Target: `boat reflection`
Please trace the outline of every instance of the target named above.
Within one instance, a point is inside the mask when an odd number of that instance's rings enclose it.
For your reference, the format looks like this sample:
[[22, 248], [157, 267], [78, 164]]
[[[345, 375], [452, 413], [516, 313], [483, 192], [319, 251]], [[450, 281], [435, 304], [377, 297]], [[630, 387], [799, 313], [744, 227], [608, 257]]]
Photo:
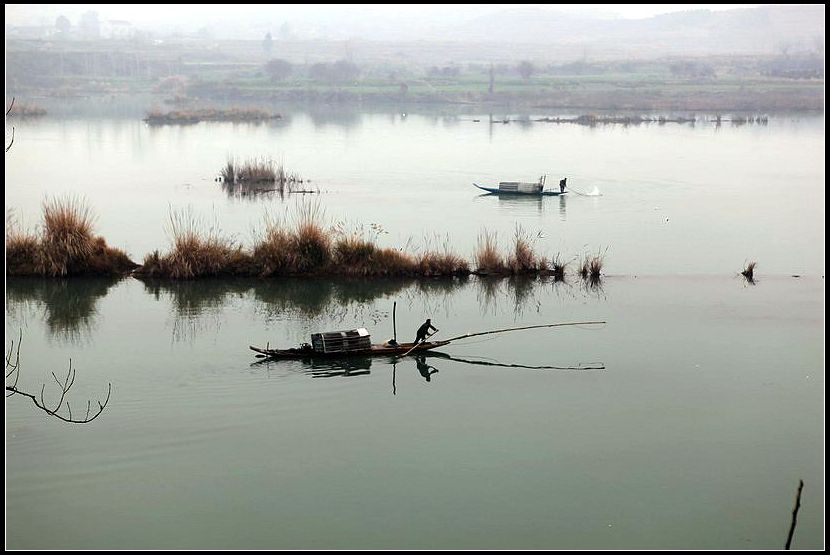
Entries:
[[433, 382], [433, 376], [440, 371], [433, 363], [437, 360], [448, 361], [482, 367], [492, 367], [539, 370], [568, 370], [572, 371], [601, 370], [607, 369], [603, 362], [580, 363], [576, 365], [533, 365], [510, 363], [488, 360], [456, 357], [439, 351], [428, 351], [415, 356], [397, 357], [368, 357], [364, 356], [338, 357], [310, 357], [303, 359], [281, 360], [266, 358], [253, 362], [252, 367], [279, 371], [304, 374], [314, 378], [351, 377], [365, 376], [370, 374], [373, 363], [378, 364], [381, 368], [391, 366], [393, 396], [397, 394], [397, 375], [398, 365], [409, 369], [413, 364], [419, 375], [428, 383]]
[[309, 375], [313, 378], [348, 377], [355, 377], [370, 374], [373, 357], [352, 357], [321, 358], [310, 357], [301, 359], [281, 360], [266, 358], [253, 362], [251, 366], [271, 370], [275, 369], [288, 370], [292, 372], [297, 372]]

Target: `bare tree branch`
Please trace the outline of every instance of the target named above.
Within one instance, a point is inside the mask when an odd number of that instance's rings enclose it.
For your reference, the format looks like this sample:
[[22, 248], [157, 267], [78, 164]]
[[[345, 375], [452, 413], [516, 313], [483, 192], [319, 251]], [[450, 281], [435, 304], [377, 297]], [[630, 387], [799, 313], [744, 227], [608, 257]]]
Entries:
[[[7, 153], [11, 148], [13, 144], [14, 140], [14, 137], [15, 129], [12, 125], [12, 136], [11, 140], [7, 146], [6, 145], [5, 152]], [[6, 111], [6, 116], [7, 118], [10, 114], [14, 105], [15, 99], [15, 97], [13, 97], [11, 102], [9, 106]]]
[[[51, 405], [45, 401], [45, 384], [42, 384], [39, 400], [36, 395], [18, 389], [17, 385], [20, 372], [19, 352], [22, 339], [22, 330], [15, 349], [14, 340], [6, 355], [6, 378], [7, 382], [13, 375], [13, 382], [5, 386], [7, 398], [16, 395], [27, 397], [39, 408], [51, 416], [70, 423], [87, 423], [96, 419], [103, 411], [111, 397], [112, 386], [109, 382], [107, 396], [103, 403], [97, 400], [98, 408], [95, 412], [91, 412], [91, 401], [87, 401], [87, 410], [84, 418], [73, 418], [71, 408], [67, 399], [67, 394], [75, 382], [76, 372], [73, 368], [71, 358], [66, 377], [61, 381], [54, 372], [51, 373], [60, 390], [59, 398], [56, 404]], [[68, 415], [64, 415], [59, 412], [64, 405], [65, 400]]]

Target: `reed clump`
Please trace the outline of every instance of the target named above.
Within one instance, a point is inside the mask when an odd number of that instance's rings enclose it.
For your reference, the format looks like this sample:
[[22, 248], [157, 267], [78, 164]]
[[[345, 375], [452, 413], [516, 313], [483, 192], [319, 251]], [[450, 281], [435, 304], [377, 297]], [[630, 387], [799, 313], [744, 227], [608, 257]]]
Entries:
[[277, 163], [272, 158], [249, 158], [242, 162], [229, 158], [220, 170], [217, 180], [221, 182], [231, 196], [245, 196], [251, 194], [270, 192], [276, 192], [280, 194], [296, 192], [320, 192], [318, 191], [300, 190], [300, 187], [306, 180], [296, 173], [287, 171], [283, 163]]
[[466, 276], [470, 274], [469, 262], [453, 251], [451, 247], [451, 242], [449, 234], [442, 239], [437, 234], [432, 237], [425, 237], [425, 250], [416, 256], [417, 274], [429, 277], [454, 276]]
[[7, 222], [5, 239], [6, 257], [6, 271], [7, 275], [40, 275], [40, 245], [38, 237], [33, 233], [16, 228], [11, 228]]
[[477, 249], [475, 253], [475, 259], [477, 272], [483, 274], [502, 274], [506, 272], [506, 266], [504, 258], [499, 254], [497, 246], [497, 234], [488, 230], [484, 230], [478, 237]]
[[262, 277], [285, 275], [292, 273], [294, 256], [291, 249], [292, 239], [291, 233], [280, 226], [277, 222], [266, 215], [265, 231], [261, 239], [255, 243], [252, 252], [252, 263], [258, 270], [258, 274]]
[[150, 124], [158, 125], [165, 124], [191, 124], [203, 121], [222, 121], [255, 122], [281, 118], [281, 115], [254, 108], [232, 108], [228, 109], [208, 108], [194, 108], [194, 109], [165, 111], [154, 109], [148, 112], [145, 121]]
[[448, 276], [461, 276], [470, 274], [469, 264], [465, 259], [455, 253], [449, 252], [428, 251], [418, 256], [417, 260], [418, 274], [431, 277]]
[[94, 215], [86, 203], [75, 197], [45, 199], [42, 205], [42, 221], [38, 233], [22, 231], [7, 221], [6, 242], [7, 258], [6, 275], [33, 275], [49, 277], [84, 275], [114, 275], [126, 273], [137, 266], [124, 251], [108, 246], [104, 239], [94, 235]]
[[560, 282], [565, 280], [565, 275], [568, 262], [563, 262], [559, 253], [557, 253], [553, 260], [551, 264], [551, 272], [553, 276], [554, 282]]
[[530, 237], [521, 226], [517, 226], [514, 235], [514, 245], [513, 252], [508, 255], [507, 262], [507, 268], [511, 274], [519, 274], [536, 273], [547, 271], [549, 264], [546, 258], [537, 256], [532, 246]]
[[[87, 205], [76, 199], [52, 199], [43, 202], [43, 221], [37, 233], [20, 230], [7, 211], [6, 240], [7, 275], [69, 276], [74, 275], [116, 275], [135, 270], [136, 277], [184, 280], [215, 276], [295, 276], [318, 275], [412, 277], [467, 276], [471, 274], [488, 275], [553, 275], [556, 282], [564, 280], [568, 263], [563, 263], [559, 254], [552, 260], [536, 255], [532, 241], [521, 228], [517, 227], [512, 250], [505, 258], [498, 250], [496, 233], [485, 230], [480, 233], [473, 271], [469, 262], [451, 250], [449, 236], [438, 249], [430, 245], [420, 254], [409, 252], [407, 248], [380, 247], [374, 234], [386, 232], [374, 223], [368, 235], [362, 230], [347, 232], [327, 224], [319, 203], [303, 203], [298, 206], [293, 219], [278, 221], [267, 216], [264, 231], [249, 249], [220, 233], [217, 225], [206, 225], [190, 211], [171, 212], [167, 227], [171, 240], [170, 251], [163, 254], [156, 250], [146, 256], [140, 269], [122, 250], [109, 247], [104, 239], [94, 234], [94, 215]], [[598, 284], [602, 274], [604, 252], [593, 255], [586, 255], [579, 265], [578, 273], [591, 284]], [[752, 280], [755, 262], [751, 262], [741, 274]]]
[[[228, 184], [243, 183], [255, 184], [262, 183], [273, 183], [277, 179], [278, 171], [277, 167], [274, 161], [268, 158], [252, 158], [239, 163], [232, 159], [228, 159], [225, 165], [220, 171], [220, 176], [223, 182]], [[280, 166], [280, 172], [284, 172]]]
[[252, 272], [251, 256], [243, 251], [241, 246], [234, 243], [231, 239], [221, 236], [217, 228], [213, 227], [208, 228], [189, 211], [171, 212], [169, 224], [172, 241], [172, 250], [167, 254], [162, 256], [156, 251], [145, 257], [143, 265], [136, 274], [146, 277], [166, 277], [174, 279], [191, 279], [203, 277], [230, 275], [242, 275]]
[[290, 247], [293, 254], [293, 273], [314, 273], [327, 269], [332, 259], [332, 240], [324, 228], [322, 211], [319, 204], [305, 204], [299, 208], [296, 219], [294, 231], [290, 243]]
[[364, 276], [409, 276], [414, 275], [417, 264], [412, 256], [394, 248], [386, 247], [379, 247], [370, 240], [356, 235], [339, 237], [334, 244], [332, 264], [333, 272], [340, 274]]
[[579, 272], [580, 276], [590, 285], [598, 285], [601, 281], [601, 273], [604, 261], [604, 253], [599, 253], [595, 255], [586, 255], [582, 261]]

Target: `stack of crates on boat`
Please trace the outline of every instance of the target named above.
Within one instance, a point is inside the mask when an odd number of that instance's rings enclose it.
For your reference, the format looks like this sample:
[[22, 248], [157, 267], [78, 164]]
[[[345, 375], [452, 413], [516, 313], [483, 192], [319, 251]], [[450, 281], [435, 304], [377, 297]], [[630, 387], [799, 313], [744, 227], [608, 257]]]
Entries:
[[353, 330], [318, 333], [311, 335], [312, 344], [314, 351], [324, 353], [335, 353], [342, 352], [344, 353], [363, 350], [367, 350], [371, 348], [371, 342], [370, 335], [365, 328], [353, 329]]
[[542, 183], [512, 182], [500, 182], [498, 191], [510, 193], [540, 193], [542, 190]]

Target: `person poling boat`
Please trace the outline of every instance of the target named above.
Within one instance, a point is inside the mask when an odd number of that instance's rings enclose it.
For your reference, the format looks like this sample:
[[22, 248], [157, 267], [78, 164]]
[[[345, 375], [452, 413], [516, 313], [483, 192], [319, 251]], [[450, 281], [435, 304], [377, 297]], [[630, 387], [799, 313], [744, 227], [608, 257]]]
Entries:
[[423, 342], [429, 334], [429, 331], [432, 330], [433, 334], [439, 330], [431, 325], [431, 319], [427, 319], [425, 323], [418, 328], [415, 341], [416, 344]]

